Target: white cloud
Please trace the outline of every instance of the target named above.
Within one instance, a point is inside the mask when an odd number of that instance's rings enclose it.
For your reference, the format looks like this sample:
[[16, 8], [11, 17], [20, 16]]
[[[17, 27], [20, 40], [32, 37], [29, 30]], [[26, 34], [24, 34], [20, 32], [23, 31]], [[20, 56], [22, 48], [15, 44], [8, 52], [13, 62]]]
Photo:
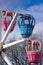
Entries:
[[36, 21], [36, 24], [33, 31], [33, 34], [37, 35], [36, 39], [37, 38], [43, 40], [43, 4], [39, 4], [41, 5], [36, 5], [32, 6], [27, 9], [27, 14], [28, 12], [33, 15]]
[[32, 6], [27, 9], [27, 12], [31, 13], [35, 18], [36, 20], [36, 22], [43, 22], [43, 4], [39, 4], [41, 5], [36, 5]]
[[41, 5], [36, 5], [32, 6], [27, 9], [29, 13], [33, 15], [36, 21], [36, 24], [33, 32], [36, 33], [37, 33], [41, 32], [39, 33], [43, 32], [43, 4], [39, 4]]
[[18, 12], [29, 14], [33, 15], [36, 20], [36, 22], [43, 22], [43, 4], [38, 4], [40, 5], [36, 5], [28, 7], [26, 10], [22, 8], [19, 9], [18, 7], [16, 10]]

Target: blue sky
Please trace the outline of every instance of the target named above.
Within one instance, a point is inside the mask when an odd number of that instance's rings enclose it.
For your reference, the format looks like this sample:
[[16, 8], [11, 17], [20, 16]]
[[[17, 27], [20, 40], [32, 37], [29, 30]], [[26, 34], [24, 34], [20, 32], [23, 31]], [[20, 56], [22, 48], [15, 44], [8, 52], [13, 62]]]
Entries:
[[0, 8], [2, 9], [9, 10], [16, 11], [16, 9], [25, 9], [25, 10], [29, 7], [35, 5], [43, 4], [43, 0], [0, 0]]

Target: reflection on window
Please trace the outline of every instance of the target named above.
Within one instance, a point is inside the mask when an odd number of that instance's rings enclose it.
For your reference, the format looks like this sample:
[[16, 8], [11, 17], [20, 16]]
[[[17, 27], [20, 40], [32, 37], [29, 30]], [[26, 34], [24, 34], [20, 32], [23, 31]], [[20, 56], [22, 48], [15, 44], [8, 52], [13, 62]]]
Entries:
[[27, 51], [31, 51], [32, 49], [31, 45], [31, 41], [26, 42], [28, 43], [27, 46]]
[[33, 50], [38, 51], [39, 49], [39, 43], [37, 42], [38, 43], [34, 43], [33, 46]]

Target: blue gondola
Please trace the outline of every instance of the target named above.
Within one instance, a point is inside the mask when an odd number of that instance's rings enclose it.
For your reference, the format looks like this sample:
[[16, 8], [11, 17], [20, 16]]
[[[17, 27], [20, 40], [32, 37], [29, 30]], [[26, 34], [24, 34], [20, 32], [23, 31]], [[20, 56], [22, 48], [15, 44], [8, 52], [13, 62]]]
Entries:
[[21, 35], [25, 38], [29, 37], [31, 35], [35, 25], [35, 20], [33, 16], [29, 14], [24, 14], [26, 15], [22, 14], [18, 17], [18, 23], [20, 30]]

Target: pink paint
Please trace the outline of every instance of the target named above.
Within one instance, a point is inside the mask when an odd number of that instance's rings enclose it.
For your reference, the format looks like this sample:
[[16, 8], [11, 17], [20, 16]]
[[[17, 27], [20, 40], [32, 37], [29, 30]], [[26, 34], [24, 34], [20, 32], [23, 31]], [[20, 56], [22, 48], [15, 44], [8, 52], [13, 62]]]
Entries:
[[[2, 24], [4, 31], [6, 31], [11, 21], [9, 20], [5, 21], [3, 21]], [[12, 32], [14, 28], [15, 24], [15, 22], [11, 28], [10, 32]]]
[[27, 54], [28, 60], [28, 61], [32, 63], [36, 63], [37, 61], [37, 63], [41, 61], [41, 56], [39, 52], [34, 52], [30, 53], [30, 51], [28, 55]]
[[7, 29], [7, 24], [5, 20], [3, 23], [2, 21], [2, 25], [5, 32]]

